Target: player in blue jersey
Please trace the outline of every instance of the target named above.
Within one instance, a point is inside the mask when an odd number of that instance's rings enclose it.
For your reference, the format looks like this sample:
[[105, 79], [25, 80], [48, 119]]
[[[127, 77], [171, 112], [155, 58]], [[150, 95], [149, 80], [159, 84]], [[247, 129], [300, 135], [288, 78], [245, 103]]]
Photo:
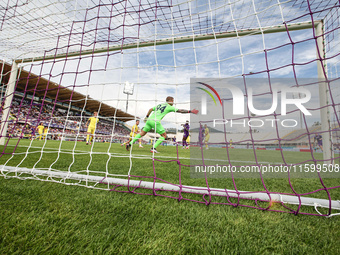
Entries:
[[182, 147], [183, 145], [182, 149], [187, 148], [185, 149], [189, 149], [189, 144], [188, 146], [187, 140], [189, 136], [189, 129], [190, 131], [189, 121], [187, 120], [185, 124], [181, 125], [183, 126], [183, 130], [184, 134], [183, 132]]
[[35, 136], [35, 134], [36, 128], [32, 125], [30, 129], [31, 129], [30, 140], [34, 140]]
[[321, 150], [322, 152], [323, 150], [322, 135], [318, 134], [317, 133], [314, 137], [314, 144], [317, 144], [318, 146]]
[[156, 133], [160, 134], [161, 136], [155, 143], [153, 148], [151, 148], [151, 152], [155, 153], [159, 153], [156, 149], [166, 138], [166, 134], [165, 130], [161, 124], [161, 120], [169, 113], [172, 112], [176, 112], [185, 114], [186, 113], [190, 113], [197, 114], [198, 112], [199, 111], [195, 109], [191, 110], [178, 109], [173, 106], [174, 102], [174, 98], [170, 96], [168, 96], [165, 103], [162, 103], [154, 107], [149, 109], [148, 113], [146, 115], [145, 121], [146, 121], [145, 125], [140, 133], [136, 135], [133, 139], [127, 146], [130, 147], [137, 140], [142, 137], [148, 132], [152, 129], [154, 129]]

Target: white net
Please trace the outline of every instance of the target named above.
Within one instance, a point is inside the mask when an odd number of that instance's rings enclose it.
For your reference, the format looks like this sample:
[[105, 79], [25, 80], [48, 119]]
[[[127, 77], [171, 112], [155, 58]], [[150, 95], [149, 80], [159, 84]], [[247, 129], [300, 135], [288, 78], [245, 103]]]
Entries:
[[[190, 150], [179, 150], [182, 146], [182, 125], [191, 117], [179, 113], [167, 115], [162, 122], [168, 137], [159, 147], [160, 154], [150, 153], [160, 136], [154, 130], [150, 132], [139, 141], [128, 151], [121, 145], [135, 135], [131, 130], [137, 119], [142, 120], [150, 108], [164, 102], [167, 96], [174, 96], [176, 108], [190, 110], [190, 78], [256, 78], [267, 79], [288, 78], [294, 81], [292, 87], [299, 86], [298, 78], [326, 79], [325, 102], [317, 98], [311, 110], [316, 118], [308, 120], [298, 114], [299, 126], [288, 130], [245, 131], [229, 134], [228, 141], [215, 141], [217, 150], [234, 143], [234, 152], [225, 154], [230, 165], [236, 161], [246, 165], [260, 165], [258, 157], [267, 163], [310, 165], [339, 162], [339, 145], [336, 141], [339, 125], [338, 111], [339, 103], [338, 75], [339, 61], [339, 2], [334, 0], [324, 1], [295, 0], [291, 1], [270, 0], [218, 1], [152, 1], [148, 0], [134, 1], [77, 1], [7, 0], [0, 4], [0, 38], [2, 109], [1, 137], [3, 144], [0, 163], [3, 176], [48, 180], [89, 187], [172, 196], [160, 190], [176, 190], [176, 198], [209, 203], [221, 203], [242, 205], [263, 209], [271, 209], [268, 205], [260, 206], [257, 202], [273, 200], [286, 203], [281, 196], [293, 196], [290, 202], [299, 206], [279, 209], [299, 214], [301, 204], [314, 205], [316, 199], [302, 203], [300, 199], [311, 193], [324, 201], [319, 203], [328, 208], [323, 214], [331, 214], [331, 207], [339, 209], [339, 188], [335, 178], [324, 178], [319, 175], [312, 176], [318, 180], [311, 185], [310, 180], [293, 187], [289, 175], [282, 181], [275, 180], [265, 185], [262, 176], [252, 181], [229, 179], [190, 178]], [[324, 148], [314, 144], [313, 137], [320, 132], [323, 136]], [[88, 129], [96, 111], [99, 119], [92, 131]], [[258, 90], [270, 96], [272, 92], [270, 86]], [[255, 191], [251, 195], [241, 194], [234, 189]], [[328, 118], [321, 120], [322, 109], [326, 110]], [[244, 198], [248, 202], [232, 201], [233, 197]], [[317, 83], [307, 87], [314, 91], [319, 87]], [[12, 83], [13, 91], [4, 92]], [[139, 186], [145, 187], [147, 191], [137, 191]], [[204, 193], [201, 199], [190, 197]], [[210, 187], [216, 188], [215, 193], [210, 193]], [[140, 122], [138, 132], [144, 126]]]

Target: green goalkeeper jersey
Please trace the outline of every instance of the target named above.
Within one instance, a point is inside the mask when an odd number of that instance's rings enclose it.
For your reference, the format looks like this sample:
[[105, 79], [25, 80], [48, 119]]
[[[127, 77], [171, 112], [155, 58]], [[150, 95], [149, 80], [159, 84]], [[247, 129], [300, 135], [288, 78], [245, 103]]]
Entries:
[[153, 111], [149, 117], [148, 119], [151, 120], [155, 121], [159, 121], [163, 119], [165, 115], [166, 115], [171, 112], [175, 112], [179, 110], [178, 109], [171, 105], [167, 103], [162, 103], [152, 108], [153, 110]]

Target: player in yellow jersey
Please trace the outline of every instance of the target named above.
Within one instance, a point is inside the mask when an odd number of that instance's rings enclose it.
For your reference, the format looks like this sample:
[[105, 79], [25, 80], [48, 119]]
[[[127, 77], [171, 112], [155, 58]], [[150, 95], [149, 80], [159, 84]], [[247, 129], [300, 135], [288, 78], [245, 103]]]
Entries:
[[44, 126], [42, 122], [41, 122], [39, 126], [37, 126], [36, 130], [38, 130], [39, 136], [39, 140], [41, 140], [44, 128]]
[[46, 139], [48, 132], [48, 127], [46, 127], [44, 128], [43, 139]]
[[[134, 124], [131, 130], [130, 135], [130, 136], [129, 140], [121, 144], [121, 146], [125, 145], [130, 143], [133, 138], [139, 133], [139, 126], [138, 128], [140, 121], [138, 120], [136, 120], [135, 126]], [[139, 140], [139, 147], [142, 148], [143, 148], [142, 144], [141, 143], [141, 137]]]
[[[85, 127], [88, 127], [87, 132], [86, 145], [91, 144], [92, 139], [93, 141], [93, 136], [95, 132], [97, 124], [99, 121], [98, 117], [98, 112], [94, 112], [92, 117], [89, 118], [85, 125]], [[89, 122], [89, 126], [88, 124]]]
[[209, 150], [208, 144], [208, 140], [209, 142], [210, 136], [209, 129], [205, 123], [204, 136], [204, 142], [207, 150], [208, 148]]
[[191, 135], [189, 131], [189, 134], [186, 140], [187, 144], [186, 150], [187, 149], [189, 149], [190, 145], [190, 137]]

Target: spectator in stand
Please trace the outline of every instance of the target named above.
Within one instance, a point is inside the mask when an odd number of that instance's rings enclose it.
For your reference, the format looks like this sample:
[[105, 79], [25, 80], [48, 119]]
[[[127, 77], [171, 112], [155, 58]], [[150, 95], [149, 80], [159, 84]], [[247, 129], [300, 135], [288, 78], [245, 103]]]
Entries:
[[[20, 130], [27, 134], [33, 139], [38, 130], [38, 126], [43, 125], [39, 122], [46, 123], [50, 123], [49, 127], [48, 134], [64, 132], [66, 134], [72, 134], [70, 129], [76, 129], [78, 130], [72, 133], [74, 135], [86, 136], [86, 130], [85, 123], [82, 123], [80, 113], [79, 115], [70, 113], [69, 116], [72, 116], [72, 120], [76, 123], [81, 123], [80, 125], [76, 124], [73, 125], [64, 129], [66, 118], [64, 115], [64, 111], [59, 111], [59, 108], [55, 108], [52, 115], [52, 108], [49, 104], [41, 106], [41, 103], [32, 103], [32, 100], [28, 99], [23, 99], [18, 97], [14, 97], [10, 113], [17, 118], [17, 122], [10, 122], [8, 128], [9, 132], [13, 133], [13, 136], [20, 136], [22, 132]], [[127, 128], [120, 126], [122, 124], [115, 124], [115, 126], [111, 120], [104, 120], [97, 124], [96, 129], [96, 133], [102, 135], [111, 137], [112, 134], [117, 134], [117, 137], [125, 136], [129, 134]], [[44, 132], [44, 126], [39, 140], [46, 136]], [[18, 122], [30, 123], [29, 127], [27, 127], [23, 124], [19, 124]], [[21, 127], [19, 131], [16, 131], [17, 127]]]

